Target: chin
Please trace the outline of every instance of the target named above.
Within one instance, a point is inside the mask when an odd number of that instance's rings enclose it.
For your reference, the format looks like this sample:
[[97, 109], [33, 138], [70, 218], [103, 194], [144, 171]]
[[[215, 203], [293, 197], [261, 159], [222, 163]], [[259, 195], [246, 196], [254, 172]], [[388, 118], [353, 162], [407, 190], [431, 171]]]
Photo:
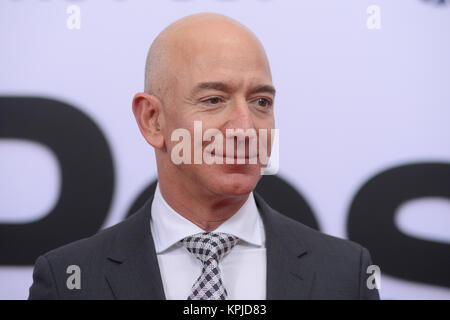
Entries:
[[228, 170], [224, 170], [222, 169], [218, 172], [211, 173], [209, 180], [210, 187], [216, 194], [231, 195], [237, 196], [247, 194], [253, 191], [261, 177], [260, 172], [260, 167], [256, 168], [252, 168], [251, 170]]

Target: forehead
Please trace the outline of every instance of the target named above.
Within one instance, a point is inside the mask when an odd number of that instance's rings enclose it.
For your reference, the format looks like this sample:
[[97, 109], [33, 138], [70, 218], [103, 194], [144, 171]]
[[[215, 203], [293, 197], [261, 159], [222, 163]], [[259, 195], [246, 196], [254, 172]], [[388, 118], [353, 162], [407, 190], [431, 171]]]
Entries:
[[249, 83], [255, 82], [264, 83], [271, 83], [271, 73], [269, 64], [266, 55], [262, 46], [256, 38], [250, 34], [242, 33], [228, 33], [219, 36], [215, 33], [203, 37], [197, 36], [187, 36], [177, 43], [174, 60], [173, 69], [177, 79], [187, 85], [192, 85], [197, 82], [218, 81], [235, 83], [237, 85], [242, 82]]

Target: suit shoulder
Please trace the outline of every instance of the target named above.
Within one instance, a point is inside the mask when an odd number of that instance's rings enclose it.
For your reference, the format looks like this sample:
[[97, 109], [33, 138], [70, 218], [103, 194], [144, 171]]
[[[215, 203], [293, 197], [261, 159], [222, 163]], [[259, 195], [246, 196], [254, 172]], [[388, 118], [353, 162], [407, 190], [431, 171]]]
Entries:
[[305, 246], [312, 249], [316, 252], [344, 255], [347, 256], [355, 256], [359, 257], [365, 248], [356, 242], [330, 235], [312, 228], [302, 223], [275, 211], [283, 225], [294, 233], [298, 234]]
[[58, 259], [63, 259], [66, 257], [70, 257], [70, 259], [77, 260], [84, 258], [91, 258], [94, 256], [103, 257], [106, 252], [108, 252], [110, 247], [118, 233], [127, 226], [134, 217], [132, 216], [114, 225], [99, 231], [94, 235], [77, 240], [56, 248], [45, 253], [43, 256], [50, 260]]

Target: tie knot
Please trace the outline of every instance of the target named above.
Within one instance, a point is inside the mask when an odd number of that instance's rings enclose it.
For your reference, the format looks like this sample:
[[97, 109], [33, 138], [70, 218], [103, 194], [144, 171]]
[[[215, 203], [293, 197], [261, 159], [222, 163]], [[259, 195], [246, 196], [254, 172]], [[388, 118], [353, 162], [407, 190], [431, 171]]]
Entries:
[[180, 241], [186, 248], [190, 252], [198, 259], [204, 263], [209, 260], [213, 259], [218, 262], [222, 257], [234, 247], [239, 240], [239, 238], [229, 234], [223, 233], [219, 233], [205, 232], [189, 236], [185, 238]]

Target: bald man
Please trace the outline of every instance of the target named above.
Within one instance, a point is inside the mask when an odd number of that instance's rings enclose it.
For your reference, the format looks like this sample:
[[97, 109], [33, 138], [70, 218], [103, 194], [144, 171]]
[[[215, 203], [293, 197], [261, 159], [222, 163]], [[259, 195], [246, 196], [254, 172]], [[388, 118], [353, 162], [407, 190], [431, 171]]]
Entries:
[[[159, 181], [154, 195], [130, 218], [93, 236], [48, 252], [37, 259], [29, 299], [36, 299], [286, 299], [378, 299], [378, 291], [369, 285], [367, 269], [372, 263], [368, 251], [356, 243], [322, 234], [273, 210], [254, 190], [267, 164], [263, 154], [270, 155], [273, 135], [275, 90], [268, 60], [262, 45], [254, 34], [242, 24], [220, 14], [204, 13], [189, 16], [175, 22], [161, 32], [152, 44], [147, 56], [144, 91], [134, 96], [132, 109], [142, 135], [155, 151]], [[258, 142], [258, 148], [254, 148], [254, 141]]]

